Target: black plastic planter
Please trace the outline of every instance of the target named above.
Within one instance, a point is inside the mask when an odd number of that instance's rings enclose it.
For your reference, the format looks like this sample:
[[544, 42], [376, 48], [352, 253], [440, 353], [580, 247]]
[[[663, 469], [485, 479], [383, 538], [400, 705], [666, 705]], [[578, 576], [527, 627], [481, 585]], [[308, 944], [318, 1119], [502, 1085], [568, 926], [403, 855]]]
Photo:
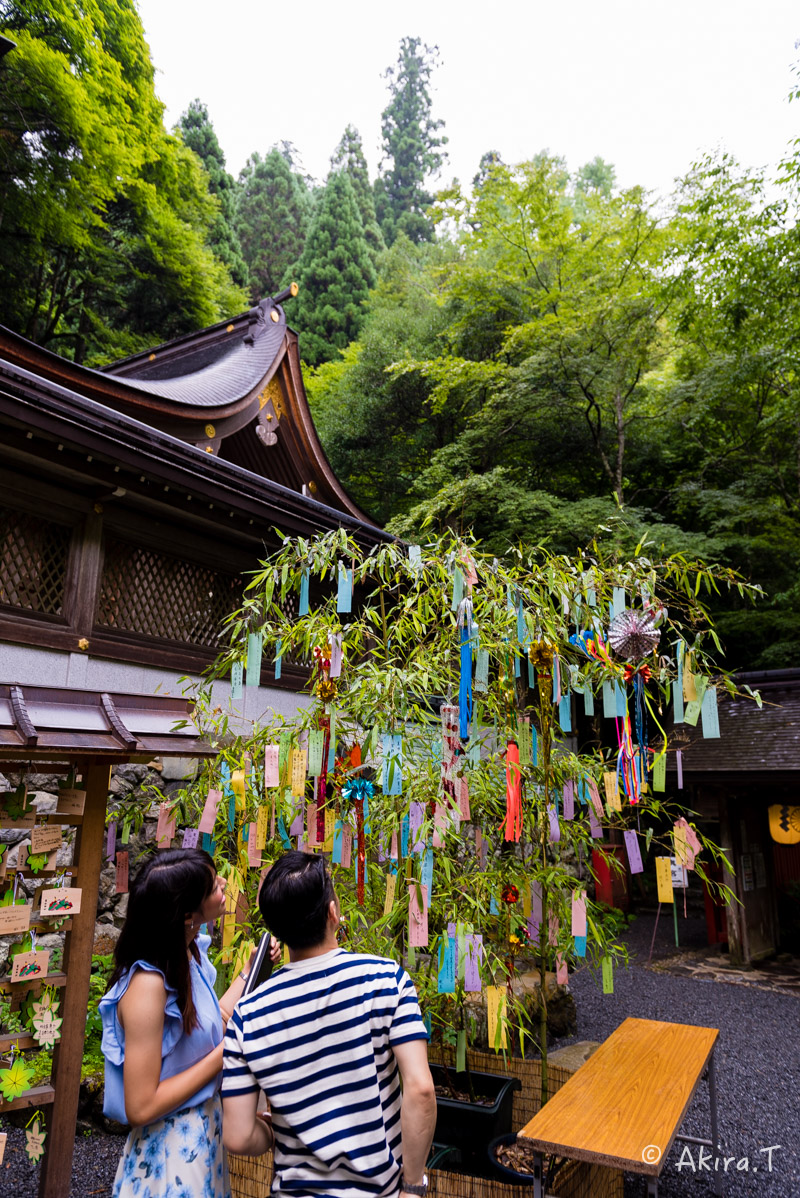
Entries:
[[499, 1136], [488, 1145], [488, 1155], [491, 1163], [497, 1172], [499, 1179], [509, 1184], [526, 1185], [533, 1185], [534, 1178], [532, 1173], [526, 1174], [515, 1170], [503, 1164], [497, 1157], [497, 1150], [517, 1141], [517, 1133], [513, 1132]]
[[[483, 1098], [492, 1098], [491, 1105], [476, 1104], [437, 1096], [437, 1120], [434, 1141], [437, 1145], [449, 1145], [458, 1149], [464, 1162], [473, 1161], [485, 1162], [488, 1145], [492, 1140], [511, 1132], [513, 1093], [521, 1089], [520, 1079], [472, 1071], [471, 1075], [474, 1091]], [[448, 1075], [457, 1090], [468, 1092], [467, 1073], [456, 1073], [451, 1070]], [[430, 1064], [434, 1082], [438, 1086], [447, 1086], [447, 1078], [443, 1066]]]

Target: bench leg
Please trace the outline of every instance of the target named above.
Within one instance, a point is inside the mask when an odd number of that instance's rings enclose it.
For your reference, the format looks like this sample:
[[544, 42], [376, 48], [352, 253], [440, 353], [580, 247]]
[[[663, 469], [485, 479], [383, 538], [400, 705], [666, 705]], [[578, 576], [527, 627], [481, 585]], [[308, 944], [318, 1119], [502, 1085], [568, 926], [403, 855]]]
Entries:
[[647, 1177], [647, 1198], [657, 1198], [658, 1194], [658, 1177]]
[[539, 1154], [534, 1155], [533, 1172], [533, 1190], [534, 1198], [544, 1198], [543, 1183], [543, 1157]]
[[[712, 1150], [716, 1158], [720, 1153], [720, 1144], [719, 1140], [715, 1059], [715, 1049], [711, 1055], [708, 1068], [708, 1077], [710, 1108]], [[715, 1169], [714, 1178], [714, 1194], [723, 1195], [722, 1182], [722, 1175]]]

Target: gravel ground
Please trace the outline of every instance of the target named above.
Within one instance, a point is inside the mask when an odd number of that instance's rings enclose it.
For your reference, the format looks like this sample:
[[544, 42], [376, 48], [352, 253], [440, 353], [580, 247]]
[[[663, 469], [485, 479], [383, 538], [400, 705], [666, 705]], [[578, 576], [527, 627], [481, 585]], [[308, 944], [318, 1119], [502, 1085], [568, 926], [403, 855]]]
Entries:
[[[631, 955], [630, 967], [616, 971], [614, 995], [605, 995], [588, 971], [575, 975], [570, 983], [577, 1007], [578, 1040], [605, 1040], [628, 1015], [719, 1028], [720, 1036], [716, 1053], [720, 1134], [724, 1151], [718, 1166], [722, 1173], [725, 1158], [734, 1157], [723, 1176], [724, 1198], [757, 1195], [767, 1198], [800, 1198], [800, 1000], [793, 996], [724, 983], [658, 973], [646, 968], [654, 926], [654, 914], [640, 914], [625, 935]], [[96, 1131], [77, 1137], [70, 1198], [108, 1197], [124, 1140]], [[660, 1198], [708, 1198], [713, 1192], [713, 1173], [699, 1169], [699, 1147], [676, 1144], [665, 1163], [659, 1185]], [[18, 1198], [37, 1198], [39, 1168], [30, 1164], [24, 1152], [24, 1131], [8, 1127], [9, 1139], [0, 1175], [0, 1195]], [[682, 1128], [686, 1134], [710, 1139], [708, 1087], [701, 1083]], [[706, 939], [703, 919], [680, 919], [681, 947], [702, 947]], [[658, 926], [653, 961], [675, 954], [671, 921], [662, 918]], [[643, 1177], [627, 1176], [624, 1198], [643, 1198], [647, 1191]]]
[[[646, 968], [654, 924], [654, 914], [642, 914], [633, 922], [626, 936], [631, 957], [630, 968], [615, 971], [614, 995], [606, 995], [588, 972], [579, 973], [570, 981], [577, 1008], [578, 1040], [604, 1040], [629, 1016], [715, 1027], [721, 1031], [716, 1051], [719, 1128], [723, 1151], [718, 1170], [723, 1171], [725, 1158], [733, 1157], [723, 1178], [724, 1198], [757, 1195], [767, 1198], [800, 1198], [800, 1001], [794, 996], [736, 985], [658, 973]], [[698, 1169], [700, 1147], [676, 1143], [667, 1159], [659, 1183], [659, 1198], [706, 1198], [713, 1193], [711, 1172]], [[682, 1128], [685, 1134], [710, 1140], [710, 1114], [707, 1084], [701, 1082]], [[680, 918], [680, 934], [682, 947], [702, 947], [705, 942], [703, 920]], [[661, 919], [653, 960], [675, 953], [671, 921]], [[626, 1177], [625, 1198], [639, 1198], [647, 1193], [643, 1177]], [[770, 1154], [760, 1150], [778, 1145], [771, 1154], [772, 1171], [768, 1167]], [[689, 1153], [696, 1171], [689, 1165]]]

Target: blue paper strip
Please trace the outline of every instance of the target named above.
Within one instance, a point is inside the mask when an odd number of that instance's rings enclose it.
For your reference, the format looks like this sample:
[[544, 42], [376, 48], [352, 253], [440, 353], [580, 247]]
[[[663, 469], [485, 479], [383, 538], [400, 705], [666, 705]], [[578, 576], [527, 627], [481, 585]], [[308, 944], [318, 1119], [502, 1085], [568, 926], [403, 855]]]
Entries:
[[388, 796], [401, 795], [403, 782], [402, 773], [402, 736], [398, 734], [387, 734], [382, 734], [382, 753], [383, 757], [382, 784], [383, 793]]
[[569, 691], [561, 697], [559, 705], [559, 721], [562, 732], [569, 733], [572, 731], [571, 716], [571, 700]]
[[241, 662], [237, 661], [233, 663], [231, 671], [231, 699], [241, 699], [243, 692], [243, 666]]
[[282, 642], [281, 638], [278, 638], [276, 644], [276, 652], [274, 666], [274, 676], [276, 681], [281, 678], [282, 662]]
[[260, 683], [263, 643], [263, 636], [261, 632], [248, 634], [247, 653], [247, 662], [246, 685], [250, 687], [258, 687]]
[[342, 613], [350, 613], [352, 609], [352, 569], [346, 569], [343, 563], [339, 561], [338, 576], [337, 612]]
[[574, 938], [574, 945], [576, 957], [585, 958], [586, 954], [587, 940], [587, 936], [577, 937]]
[[332, 854], [331, 860], [333, 864], [341, 864], [342, 860], [343, 834], [343, 821], [340, 819], [336, 819], [334, 825], [334, 830]]
[[287, 849], [291, 849], [292, 845], [286, 830], [285, 824], [283, 818], [279, 816], [277, 823], [278, 832], [283, 845]]
[[410, 825], [409, 815], [405, 815], [402, 819], [401, 824], [401, 856], [404, 858], [408, 857], [409, 853]]
[[304, 570], [301, 576], [300, 591], [298, 613], [298, 617], [303, 617], [309, 614], [309, 572]]
[[456, 942], [454, 938], [448, 936], [441, 939], [439, 951], [439, 965], [437, 987], [438, 993], [453, 993], [455, 988]]
[[434, 863], [433, 854], [433, 850], [431, 846], [426, 845], [423, 851], [421, 862], [421, 884], [427, 887], [429, 902], [431, 898], [433, 890], [433, 867]]

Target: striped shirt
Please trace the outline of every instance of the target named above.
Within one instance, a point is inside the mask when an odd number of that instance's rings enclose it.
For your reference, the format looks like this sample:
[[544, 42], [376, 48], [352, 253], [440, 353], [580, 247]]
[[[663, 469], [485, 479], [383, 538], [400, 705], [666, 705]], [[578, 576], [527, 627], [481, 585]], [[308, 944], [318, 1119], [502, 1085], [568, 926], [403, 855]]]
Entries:
[[428, 1038], [412, 981], [404, 970], [389, 959], [337, 950], [286, 964], [252, 994], [239, 1001], [228, 1024], [224, 1045], [223, 1098], [263, 1089], [270, 1102], [275, 1140], [275, 1176], [272, 1193], [314, 1198], [378, 1198], [398, 1192], [401, 1170], [400, 1077], [392, 1046]]

